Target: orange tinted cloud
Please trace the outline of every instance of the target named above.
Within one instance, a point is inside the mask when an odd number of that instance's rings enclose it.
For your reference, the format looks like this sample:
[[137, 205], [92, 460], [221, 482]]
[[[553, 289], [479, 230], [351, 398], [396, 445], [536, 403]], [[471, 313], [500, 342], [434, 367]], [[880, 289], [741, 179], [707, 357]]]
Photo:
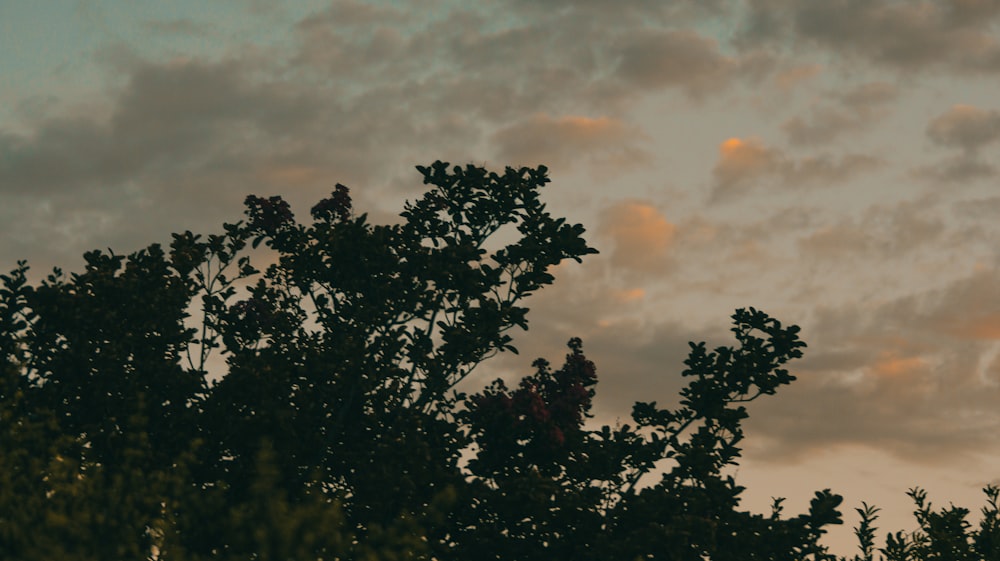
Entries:
[[898, 352], [894, 351], [883, 351], [879, 356], [871, 368], [871, 372], [881, 377], [900, 377], [924, 368], [927, 364], [921, 357], [913, 356], [900, 356]]
[[773, 79], [776, 86], [783, 91], [787, 93], [793, 90], [801, 84], [819, 75], [822, 71], [822, 66], [818, 64], [802, 64], [787, 69], [777, 73]]
[[733, 137], [723, 141], [719, 148], [719, 158], [713, 170], [714, 175], [720, 187], [729, 187], [760, 176], [773, 170], [778, 162], [778, 153], [764, 146], [762, 142], [757, 139], [742, 139]]
[[988, 110], [969, 105], [958, 104], [929, 122], [926, 133], [933, 142], [941, 145], [959, 147], [969, 150], [974, 150], [986, 144], [1000, 139], [1000, 112], [993, 110]]
[[738, 192], [738, 188], [749, 186], [765, 178], [778, 187], [808, 184], [842, 182], [851, 178], [860, 172], [878, 167], [882, 162], [877, 158], [864, 154], [846, 154], [838, 158], [825, 154], [794, 159], [788, 156], [779, 149], [769, 147], [757, 138], [744, 139], [733, 137], [720, 143], [718, 159], [713, 169], [714, 187], [712, 197], [716, 200]]
[[565, 116], [555, 120], [557, 126], [566, 128], [570, 133], [585, 138], [597, 138], [605, 135], [610, 132], [615, 135], [619, 133], [622, 125], [619, 121], [611, 119], [607, 117], [591, 118], [580, 116]]
[[645, 290], [641, 288], [633, 288], [619, 291], [615, 293], [615, 299], [624, 303], [638, 301], [644, 299], [646, 294]]
[[728, 139], [721, 144], [720, 150], [724, 156], [742, 148], [745, 144], [745, 142], [738, 138], [733, 137]]
[[554, 117], [544, 114], [538, 114], [497, 131], [492, 137], [505, 164], [516, 165], [534, 165], [543, 164], [553, 167], [567, 165], [582, 155], [597, 156], [605, 160], [630, 165], [648, 160], [648, 154], [637, 145], [635, 141], [647, 138], [640, 130], [619, 120], [607, 117], [591, 117], [572, 115]]
[[984, 340], [1000, 340], [1000, 312], [970, 318], [969, 319], [951, 326], [949, 330], [955, 335], [961, 338]]
[[612, 254], [612, 260], [615, 265], [635, 269], [645, 270], [658, 269], [663, 265], [667, 251], [673, 241], [676, 231], [676, 226], [668, 221], [656, 208], [647, 203], [635, 201], [626, 201], [618, 204], [607, 210], [600, 229], [613, 240], [615, 248]]
[[268, 166], [259, 170], [257, 174], [259, 178], [270, 184], [284, 186], [310, 184], [315, 182], [320, 179], [323, 171], [318, 168], [310, 166], [291, 165], [279, 166]]

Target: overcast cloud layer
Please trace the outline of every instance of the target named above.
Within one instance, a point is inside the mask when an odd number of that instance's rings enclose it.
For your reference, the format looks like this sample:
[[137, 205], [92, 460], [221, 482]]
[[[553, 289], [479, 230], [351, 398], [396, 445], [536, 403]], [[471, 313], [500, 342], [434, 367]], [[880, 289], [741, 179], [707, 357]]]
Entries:
[[[351, 186], [357, 206], [386, 221], [421, 188], [413, 166], [438, 159], [492, 167], [546, 164], [551, 168], [550, 209], [588, 226], [589, 238], [602, 252], [582, 265], [559, 266], [556, 285], [533, 302], [530, 337], [521, 337], [522, 355], [503, 357], [488, 374], [515, 376], [539, 353], [557, 361], [569, 336], [581, 336], [602, 377], [598, 403], [600, 422], [624, 421], [635, 398], [671, 402], [678, 385], [688, 339], [728, 344], [728, 317], [736, 307], [754, 306], [802, 329], [809, 347], [790, 390], [752, 407], [745, 469], [782, 470], [811, 483], [819, 457], [848, 466], [887, 456], [902, 473], [883, 477], [905, 487], [932, 482], [907, 480], [904, 474], [934, 467], [968, 474], [948, 490], [971, 490], [1000, 475], [1000, 291], [998, 167], [1000, 148], [1000, 0], [842, 0], [451, 2], [442, 0], [404, 5], [348, 0], [271, 3], [229, 0], [207, 8], [182, 1], [144, 11], [130, 3], [10, 3], [0, 7], [0, 264], [5, 270], [27, 257], [38, 273], [54, 265], [79, 267], [82, 252], [99, 246], [128, 252], [184, 229], [211, 231], [239, 218], [246, 194], [283, 194], [301, 213], [339, 182]], [[845, 467], [829, 487], [863, 477]]]

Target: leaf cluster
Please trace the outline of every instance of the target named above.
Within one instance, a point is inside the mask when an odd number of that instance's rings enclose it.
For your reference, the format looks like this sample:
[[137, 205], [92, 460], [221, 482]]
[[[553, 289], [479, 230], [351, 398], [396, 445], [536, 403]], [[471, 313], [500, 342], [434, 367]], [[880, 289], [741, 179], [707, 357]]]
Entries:
[[913, 488], [907, 493], [915, 504], [914, 516], [918, 525], [916, 530], [909, 532], [900, 531], [887, 533], [883, 547], [877, 547], [876, 540], [878, 508], [863, 503], [862, 508], [855, 509], [861, 519], [855, 530], [859, 543], [860, 555], [856, 555], [849, 561], [945, 561], [1000, 561], [1000, 488], [989, 484], [983, 491], [986, 497], [986, 504], [981, 510], [982, 517], [977, 527], [967, 520], [970, 510], [953, 505], [935, 510], [927, 497], [927, 492], [920, 488]]
[[550, 215], [539, 195], [549, 181], [546, 168], [508, 168], [502, 173], [438, 162], [418, 168], [427, 190], [405, 206], [399, 224], [374, 224], [353, 209], [349, 189], [341, 184], [300, 223], [281, 197], [246, 197], [246, 221], [224, 225], [221, 235], [175, 234], [167, 250], [156, 244], [128, 256], [99, 251], [87, 253], [84, 271], [67, 276], [57, 270], [36, 285], [28, 282], [25, 262], [0, 279], [0, 421], [0, 557], [21, 559], [680, 559], [828, 559], [819, 539], [828, 525], [840, 523], [838, 495], [817, 492], [808, 512], [784, 519], [778, 502], [769, 517], [739, 510], [741, 488], [725, 470], [739, 459], [747, 403], [795, 380], [784, 367], [803, 349], [796, 326], [786, 326], [754, 308], [737, 310], [732, 319], [736, 344], [710, 350], [693, 342], [683, 375], [689, 381], [676, 408], [637, 402], [629, 425], [588, 427], [598, 376], [579, 339], [573, 339], [561, 368], [539, 359], [532, 372], [511, 387], [499, 380], [470, 395], [460, 391], [478, 365], [501, 352], [515, 352], [510, 331], [528, 328], [526, 299], [554, 281], [552, 267], [596, 252], [583, 240], [584, 227]]

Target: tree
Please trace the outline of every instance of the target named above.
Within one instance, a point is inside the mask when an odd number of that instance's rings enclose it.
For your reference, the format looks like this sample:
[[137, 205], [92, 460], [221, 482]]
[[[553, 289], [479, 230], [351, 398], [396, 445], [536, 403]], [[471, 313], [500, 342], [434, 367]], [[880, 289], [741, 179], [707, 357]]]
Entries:
[[864, 504], [856, 510], [862, 519], [855, 530], [861, 554], [853, 557], [852, 561], [873, 561], [877, 550], [880, 561], [935, 561], [939, 560], [958, 561], [1000, 561], [1000, 488], [990, 484], [983, 490], [988, 502], [981, 510], [982, 517], [977, 529], [965, 518], [970, 514], [968, 509], [951, 505], [935, 512], [927, 498], [926, 492], [919, 488], [912, 488], [908, 493], [916, 507], [914, 513], [919, 529], [908, 533], [901, 531], [886, 534], [884, 547], [876, 548], [876, 524], [879, 508]]
[[[399, 224], [375, 225], [353, 211], [348, 189], [341, 185], [311, 209], [311, 221], [299, 224], [282, 198], [247, 197], [246, 218], [215, 235], [175, 234], [168, 251], [155, 244], [128, 256], [98, 251], [87, 253], [85, 271], [67, 277], [57, 270], [35, 286], [27, 282], [25, 263], [4, 277], [0, 295], [0, 349], [3, 353], [2, 420], [4, 494], [0, 495], [0, 551], [21, 559], [409, 559], [831, 559], [818, 540], [829, 524], [839, 523], [839, 496], [819, 491], [807, 513], [783, 519], [779, 501], [769, 517], [739, 511], [740, 486], [725, 472], [738, 458], [746, 403], [795, 380], [784, 365], [802, 354], [798, 331], [752, 308], [737, 310], [732, 319], [736, 345], [714, 349], [693, 342], [683, 375], [690, 380], [676, 409], [638, 402], [629, 425], [592, 429], [586, 425], [597, 385], [597, 369], [574, 338], [563, 365], [555, 370], [543, 359], [513, 389], [500, 380], [469, 396], [460, 385], [479, 364], [500, 352], [516, 352], [509, 331], [528, 328], [526, 298], [553, 282], [551, 266], [596, 252], [583, 241], [584, 228], [548, 214], [539, 192], [549, 181], [545, 167], [508, 169], [502, 174], [437, 162], [419, 169], [429, 190], [403, 210]], [[221, 378], [207, 372], [213, 352], [226, 359]], [[272, 262], [262, 273], [251, 264], [251, 257]], [[16, 504], [31, 504], [31, 517], [17, 514]]]

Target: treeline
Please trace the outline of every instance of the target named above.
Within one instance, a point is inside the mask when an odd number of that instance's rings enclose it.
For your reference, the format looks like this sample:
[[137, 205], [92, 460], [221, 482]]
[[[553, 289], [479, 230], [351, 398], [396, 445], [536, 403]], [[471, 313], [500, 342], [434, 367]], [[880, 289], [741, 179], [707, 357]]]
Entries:
[[[406, 206], [397, 225], [375, 225], [353, 211], [348, 189], [340, 185], [300, 224], [282, 198], [247, 197], [246, 218], [215, 235], [175, 234], [169, 249], [154, 245], [128, 256], [96, 251], [85, 254], [85, 270], [28, 282], [26, 262], [0, 279], [0, 558], [21, 560], [396, 559], [481, 560], [662, 560], [834, 559], [820, 541], [828, 525], [841, 523], [839, 495], [817, 491], [807, 512], [786, 517], [778, 500], [767, 516], [739, 510], [741, 488], [725, 469], [739, 459], [745, 404], [795, 380], [785, 366], [803, 353], [798, 331], [752, 308], [734, 312], [732, 346], [693, 344], [681, 375], [688, 381], [675, 408], [636, 402], [630, 424], [593, 430], [586, 425], [599, 378], [579, 339], [572, 339], [558, 368], [539, 358], [515, 386], [498, 381], [469, 395], [456, 388], [479, 364], [500, 352], [516, 352], [509, 331], [527, 328], [526, 298], [553, 282], [552, 266], [596, 252], [583, 239], [584, 228], [549, 215], [538, 194], [549, 181], [545, 168], [506, 169], [502, 174], [437, 162], [419, 169], [428, 190]], [[920, 532], [893, 534], [876, 547], [874, 507], [861, 508], [860, 559], [1000, 559], [996, 489], [990, 488], [982, 525], [973, 529], [961, 507], [933, 511], [921, 491], [914, 491]], [[224, 358], [224, 375], [210, 378], [207, 366], [212, 355]], [[260, 272], [250, 262], [255, 251], [266, 251], [273, 263]]]

